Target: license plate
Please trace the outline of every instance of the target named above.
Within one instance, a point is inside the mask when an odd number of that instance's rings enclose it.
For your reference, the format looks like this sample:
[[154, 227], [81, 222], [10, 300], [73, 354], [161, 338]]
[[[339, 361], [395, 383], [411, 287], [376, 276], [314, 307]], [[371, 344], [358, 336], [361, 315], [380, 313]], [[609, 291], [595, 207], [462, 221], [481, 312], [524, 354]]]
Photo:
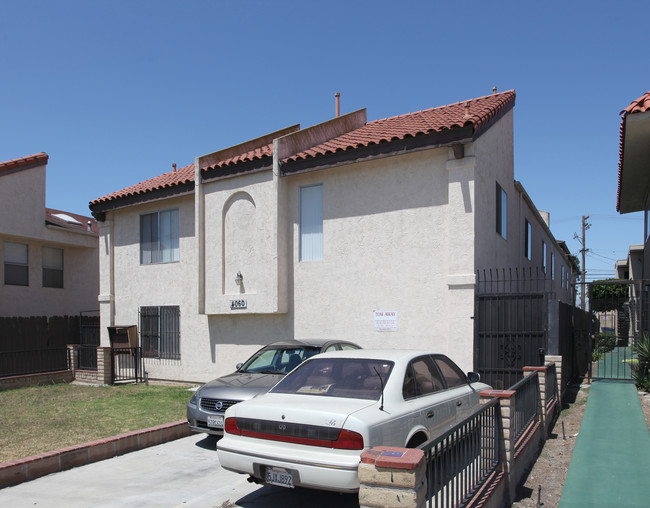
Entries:
[[215, 428], [223, 428], [224, 424], [224, 417], [223, 415], [219, 415], [217, 416], [207, 416], [207, 423], [208, 427]]
[[265, 471], [265, 482], [268, 484], [280, 486], [290, 488], [294, 488], [292, 472], [282, 468], [272, 467], [267, 467]]

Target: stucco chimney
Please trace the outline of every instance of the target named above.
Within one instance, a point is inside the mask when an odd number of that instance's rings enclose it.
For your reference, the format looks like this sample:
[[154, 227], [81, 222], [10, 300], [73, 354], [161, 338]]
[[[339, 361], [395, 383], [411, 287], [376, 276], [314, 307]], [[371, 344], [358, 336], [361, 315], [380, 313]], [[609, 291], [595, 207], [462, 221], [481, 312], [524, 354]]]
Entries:
[[176, 163], [173, 163], [172, 166], [174, 173], [176, 170]]
[[338, 91], [335, 95], [335, 116], [338, 117], [340, 116], [340, 94]]

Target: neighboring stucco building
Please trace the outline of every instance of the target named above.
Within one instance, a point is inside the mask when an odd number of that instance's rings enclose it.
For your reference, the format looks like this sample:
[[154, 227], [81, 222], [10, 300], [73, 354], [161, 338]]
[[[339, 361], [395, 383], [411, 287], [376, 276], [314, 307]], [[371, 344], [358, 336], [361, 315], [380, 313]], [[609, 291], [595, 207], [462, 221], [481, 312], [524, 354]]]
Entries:
[[[643, 211], [645, 215], [643, 239], [645, 244], [641, 247], [647, 246], [650, 235], [650, 90], [621, 111], [622, 118], [620, 132], [620, 148], [617, 209], [621, 214]], [[650, 278], [650, 258], [643, 257], [641, 271], [634, 272], [634, 279], [639, 280]]]
[[46, 167], [49, 157], [45, 152], [0, 163], [0, 257], [2, 264], [2, 284], [0, 288], [0, 317], [59, 316], [76, 316], [82, 311], [97, 311], [98, 275], [99, 270], [98, 251], [98, 230], [96, 222], [93, 218], [46, 208]]
[[282, 338], [334, 337], [351, 340], [365, 347], [427, 348], [451, 355], [465, 370], [472, 370], [474, 300], [478, 270], [509, 267], [532, 269], [545, 275], [558, 299], [572, 304], [571, 260], [549, 232], [548, 215], [539, 214], [521, 184], [513, 179], [513, 111], [516, 92], [511, 91], [368, 123], [364, 109], [303, 130], [297, 125], [196, 159], [195, 163], [93, 201], [89, 206], [100, 225], [100, 302], [103, 346], [109, 343], [106, 326], [137, 324], [150, 378], [203, 381], [228, 372], [260, 346]]

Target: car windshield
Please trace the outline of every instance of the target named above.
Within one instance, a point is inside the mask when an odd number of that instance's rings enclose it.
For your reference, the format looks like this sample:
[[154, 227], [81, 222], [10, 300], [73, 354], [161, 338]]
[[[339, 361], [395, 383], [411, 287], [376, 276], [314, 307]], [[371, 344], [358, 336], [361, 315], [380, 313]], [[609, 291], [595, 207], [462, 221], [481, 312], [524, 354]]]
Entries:
[[306, 359], [319, 353], [321, 348], [309, 346], [272, 346], [267, 348], [263, 348], [250, 358], [239, 368], [238, 372], [251, 373], [286, 374], [292, 370]]
[[303, 364], [290, 375], [286, 377], [270, 391], [276, 393], [297, 394], [378, 400], [394, 366], [393, 362], [384, 360], [359, 358], [315, 358]]

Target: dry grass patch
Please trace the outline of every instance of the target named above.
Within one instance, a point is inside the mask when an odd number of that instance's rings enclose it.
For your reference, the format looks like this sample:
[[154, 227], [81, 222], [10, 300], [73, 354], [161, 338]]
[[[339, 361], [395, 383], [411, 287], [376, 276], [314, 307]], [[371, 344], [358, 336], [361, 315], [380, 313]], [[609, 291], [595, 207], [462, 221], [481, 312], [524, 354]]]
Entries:
[[88, 386], [60, 384], [4, 391], [0, 392], [0, 463], [73, 445], [183, 419], [187, 402], [192, 395], [187, 386], [157, 386], [135, 385], [113, 386]]

